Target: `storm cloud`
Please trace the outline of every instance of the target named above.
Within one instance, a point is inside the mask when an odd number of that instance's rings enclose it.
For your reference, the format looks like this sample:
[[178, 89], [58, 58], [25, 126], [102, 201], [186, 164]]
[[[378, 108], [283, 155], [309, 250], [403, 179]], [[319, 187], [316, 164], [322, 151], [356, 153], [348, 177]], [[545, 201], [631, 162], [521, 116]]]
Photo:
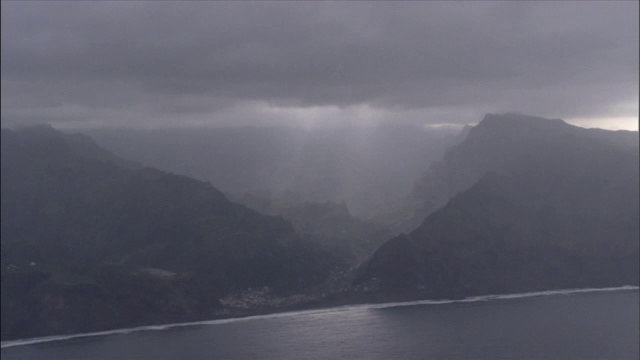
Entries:
[[284, 2], [2, 2], [2, 125], [45, 121], [60, 126], [163, 126], [272, 124], [276, 123], [309, 124], [353, 122], [404, 121], [429, 124], [474, 122], [487, 112], [519, 111], [541, 116], [567, 119], [584, 125], [603, 124], [612, 127], [637, 128], [638, 98], [638, 2]]

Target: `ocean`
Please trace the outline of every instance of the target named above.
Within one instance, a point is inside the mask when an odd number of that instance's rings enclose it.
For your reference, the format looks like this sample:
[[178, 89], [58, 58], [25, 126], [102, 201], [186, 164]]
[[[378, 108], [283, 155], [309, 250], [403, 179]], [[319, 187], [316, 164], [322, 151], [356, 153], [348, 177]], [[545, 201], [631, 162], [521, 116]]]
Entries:
[[358, 305], [231, 319], [135, 328], [84, 334], [2, 342], [1, 356], [3, 360], [20, 359], [44, 359], [61, 360], [84, 359], [279, 359], [492, 359], [640, 359], [639, 288], [629, 286], [618, 288], [548, 291], [533, 293], [478, 297], [453, 301], [418, 301], [414, 302]]

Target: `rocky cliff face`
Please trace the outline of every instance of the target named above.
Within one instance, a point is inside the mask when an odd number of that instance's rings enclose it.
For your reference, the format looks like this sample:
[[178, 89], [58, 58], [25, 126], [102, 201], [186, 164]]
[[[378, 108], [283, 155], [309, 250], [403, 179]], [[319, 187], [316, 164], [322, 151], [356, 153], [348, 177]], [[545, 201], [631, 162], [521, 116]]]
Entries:
[[384, 291], [418, 293], [426, 297], [445, 297], [569, 287], [610, 286], [638, 283], [639, 244], [638, 175], [638, 148], [626, 141], [618, 141], [620, 134], [589, 131], [571, 126], [559, 120], [504, 115], [488, 117], [472, 130], [464, 142], [449, 150], [442, 161], [429, 169], [418, 189], [421, 195], [435, 194], [431, 202], [425, 202], [424, 212], [430, 214], [414, 231], [391, 240], [382, 246], [369, 261], [356, 283], [378, 278]]

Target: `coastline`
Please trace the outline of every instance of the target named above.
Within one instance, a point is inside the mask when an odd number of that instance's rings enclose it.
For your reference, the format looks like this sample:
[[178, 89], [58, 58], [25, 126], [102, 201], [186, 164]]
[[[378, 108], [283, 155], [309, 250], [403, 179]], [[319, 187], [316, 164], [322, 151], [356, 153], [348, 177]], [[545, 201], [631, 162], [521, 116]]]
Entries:
[[[18, 346], [23, 346], [41, 343], [89, 337], [124, 334], [143, 331], [155, 331], [178, 327], [183, 327], [205, 325], [215, 325], [233, 322], [248, 321], [282, 317], [343, 311], [354, 308], [375, 309], [398, 307], [402, 306], [433, 305], [459, 303], [517, 299], [544, 296], [565, 295], [580, 293], [622, 291], [639, 291], [640, 287], [633, 285], [623, 285], [625, 286], [598, 288], [582, 288], [549, 290], [519, 293], [501, 294], [492, 294], [467, 297], [459, 299], [441, 299], [435, 300], [431, 299], [388, 301], [389, 297], [375, 301], [370, 298], [366, 301], [358, 302], [350, 302], [345, 299], [335, 299], [310, 303], [279, 310], [275, 309], [263, 309], [244, 315], [222, 317], [205, 320], [155, 325], [147, 325], [135, 327], [107, 330], [92, 332], [29, 338], [1, 341], [0, 348], [3, 349]], [[363, 296], [362, 300], [367, 300]]]

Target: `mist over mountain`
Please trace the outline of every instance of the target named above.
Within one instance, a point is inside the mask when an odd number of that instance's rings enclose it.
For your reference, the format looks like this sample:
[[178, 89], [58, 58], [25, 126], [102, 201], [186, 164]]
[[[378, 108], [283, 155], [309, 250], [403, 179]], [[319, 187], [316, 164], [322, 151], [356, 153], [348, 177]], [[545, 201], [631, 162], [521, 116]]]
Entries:
[[235, 200], [264, 214], [280, 215], [292, 223], [297, 232], [306, 240], [342, 257], [346, 263], [356, 265], [367, 258], [385, 241], [394, 235], [390, 230], [374, 222], [362, 220], [352, 215], [344, 203], [322, 202], [306, 202], [302, 203], [296, 202], [291, 203], [274, 201], [268, 194], [247, 194], [243, 197]]
[[255, 194], [274, 203], [344, 202], [354, 216], [366, 219], [386, 212], [389, 206], [401, 200], [413, 182], [431, 162], [441, 157], [444, 149], [454, 142], [459, 131], [455, 128], [431, 128], [409, 124], [397, 125], [344, 126], [309, 129], [286, 127], [239, 127], [229, 128], [137, 130], [125, 129], [97, 129], [88, 132], [99, 144], [118, 155], [142, 164], [208, 181], [221, 190], [237, 199], [242, 199], [247, 194]]
[[[64, 134], [46, 126], [2, 131], [2, 339], [231, 316], [311, 304], [315, 306], [395, 299], [437, 298], [575, 287], [597, 287], [639, 284], [638, 133], [577, 128], [564, 122], [516, 114], [488, 115], [478, 125], [455, 132], [434, 133], [411, 127], [368, 128], [368, 133], [335, 129], [309, 132], [290, 128], [242, 128], [125, 132], [101, 130], [101, 141], [124, 153], [137, 154], [130, 162], [106, 150], [82, 134]], [[232, 189], [230, 198], [208, 182], [144, 166], [152, 159], [184, 173], [199, 171], [200, 177], [212, 176]], [[372, 208], [362, 212], [393, 225], [392, 229], [358, 218], [345, 197]], [[439, 161], [431, 162], [446, 144], [451, 144]], [[413, 231], [395, 236], [402, 227]]]
[[640, 1], [0, 1], [0, 129], [0, 359], [216, 359], [233, 360], [374, 359], [640, 359], [640, 299], [640, 148], [638, 135], [640, 103]]
[[638, 132], [615, 132], [578, 128], [559, 120], [551, 120], [515, 114], [486, 115], [482, 122], [471, 130], [464, 141], [448, 150], [442, 160], [432, 165], [417, 183], [413, 193], [418, 206], [414, 215], [426, 217], [414, 231], [395, 237], [381, 246], [364, 267], [356, 284], [369, 283], [388, 293], [408, 293], [421, 297], [455, 297], [482, 294], [528, 291], [557, 288], [598, 287], [638, 284], [639, 246]]
[[335, 257], [302, 240], [289, 223], [280, 217], [266, 216], [230, 201], [218, 190], [208, 183], [133, 164], [108, 153], [83, 135], [65, 135], [51, 128], [38, 127], [16, 130], [2, 129], [2, 220], [1, 224], [2, 256], [2, 339], [9, 338], [95, 330], [152, 323], [163, 323], [210, 317], [221, 308], [219, 298], [252, 287], [267, 287], [280, 297], [296, 293], [322, 282], [336, 262]]
[[557, 155], [549, 146], [564, 141], [585, 147], [588, 151], [582, 152], [578, 148], [571, 153], [567, 153], [566, 164], [557, 163], [557, 166], [566, 166], [568, 171], [575, 166], [574, 161], [587, 162], [593, 160], [588, 156], [602, 156], [587, 144], [594, 144], [593, 147], [609, 145], [621, 149], [638, 149], [638, 133], [631, 131], [610, 131], [599, 129], [587, 129], [570, 125], [560, 119], [552, 120], [520, 114], [509, 114], [488, 114], [478, 126], [465, 128], [459, 138], [463, 142], [448, 149], [440, 160], [433, 162], [421, 176], [417, 177], [411, 190], [401, 206], [395, 212], [387, 216], [386, 222], [392, 227], [405, 232], [411, 231], [421, 224], [425, 217], [442, 207], [454, 196], [468, 189], [487, 173], [492, 172], [498, 174], [529, 173], [534, 177], [543, 170], [533, 171], [535, 166], [549, 165], [544, 161], [558, 162]]

